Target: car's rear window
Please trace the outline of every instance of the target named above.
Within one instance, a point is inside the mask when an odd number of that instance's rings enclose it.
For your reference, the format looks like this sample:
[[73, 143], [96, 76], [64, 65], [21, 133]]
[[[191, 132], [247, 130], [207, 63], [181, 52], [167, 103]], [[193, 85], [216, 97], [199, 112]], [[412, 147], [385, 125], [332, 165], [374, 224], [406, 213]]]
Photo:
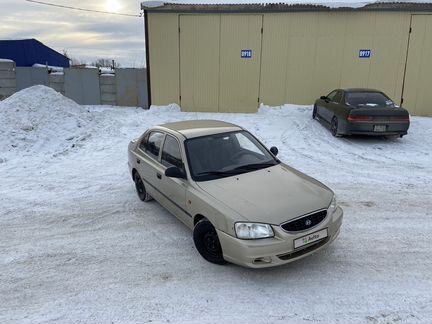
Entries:
[[359, 107], [364, 106], [369, 107], [388, 106], [392, 106], [394, 105], [393, 101], [383, 94], [379, 92], [352, 92], [346, 94], [345, 98], [346, 104], [355, 107]]

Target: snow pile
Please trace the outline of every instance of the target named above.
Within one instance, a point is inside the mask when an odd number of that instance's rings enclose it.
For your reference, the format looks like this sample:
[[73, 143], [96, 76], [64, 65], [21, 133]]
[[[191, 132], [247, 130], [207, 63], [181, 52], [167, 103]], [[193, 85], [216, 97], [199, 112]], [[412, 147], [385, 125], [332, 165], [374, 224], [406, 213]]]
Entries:
[[50, 88], [41, 85], [37, 85], [18, 92], [0, 103], [0, 146], [1, 158], [13, 158], [19, 155], [24, 155], [36, 153], [41, 154], [61, 154], [66, 152], [88, 137], [84, 129], [93, 119], [90, 113], [83, 107]]

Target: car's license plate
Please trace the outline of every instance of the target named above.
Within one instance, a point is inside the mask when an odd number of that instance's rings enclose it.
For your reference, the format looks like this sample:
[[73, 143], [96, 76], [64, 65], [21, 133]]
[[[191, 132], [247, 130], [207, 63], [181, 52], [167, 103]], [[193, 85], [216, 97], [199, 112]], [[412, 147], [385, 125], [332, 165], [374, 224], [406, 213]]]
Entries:
[[374, 132], [385, 132], [386, 130], [386, 125], [374, 125]]
[[296, 249], [303, 246], [320, 240], [328, 236], [328, 233], [327, 228], [321, 230], [302, 237], [294, 240], [294, 248]]

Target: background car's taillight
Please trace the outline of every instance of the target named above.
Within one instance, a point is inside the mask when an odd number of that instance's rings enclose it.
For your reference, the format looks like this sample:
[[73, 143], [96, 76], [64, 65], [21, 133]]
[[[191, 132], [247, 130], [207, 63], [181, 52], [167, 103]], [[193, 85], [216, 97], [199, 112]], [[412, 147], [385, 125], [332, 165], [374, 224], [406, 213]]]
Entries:
[[372, 116], [362, 115], [353, 115], [349, 114], [347, 118], [347, 121], [350, 122], [362, 122], [373, 121], [373, 117]]
[[410, 121], [409, 115], [407, 116], [392, 116], [391, 119], [392, 121], [397, 122], [405, 123], [409, 123]]

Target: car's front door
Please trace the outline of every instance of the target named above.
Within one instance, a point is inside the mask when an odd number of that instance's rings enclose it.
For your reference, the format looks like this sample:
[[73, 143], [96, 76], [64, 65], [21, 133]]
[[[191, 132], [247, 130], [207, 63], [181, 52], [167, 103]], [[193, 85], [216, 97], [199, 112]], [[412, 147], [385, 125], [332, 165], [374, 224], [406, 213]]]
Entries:
[[332, 114], [331, 110], [331, 106], [335, 96], [336, 96], [337, 92], [336, 89], [326, 96], [326, 99], [320, 99], [320, 102], [318, 106], [318, 114], [320, 118], [328, 122], [330, 122]]
[[[188, 179], [166, 177], [163, 173], [160, 182], [160, 188], [166, 199], [165, 207], [169, 210], [188, 226], [191, 227], [193, 222], [192, 217], [187, 211], [186, 202], [186, 189], [188, 185], [187, 180]], [[186, 174], [182, 156], [181, 147], [179, 141], [174, 136], [167, 134], [163, 146], [161, 156], [161, 163], [165, 168], [176, 167], [184, 171], [184, 174]]]

